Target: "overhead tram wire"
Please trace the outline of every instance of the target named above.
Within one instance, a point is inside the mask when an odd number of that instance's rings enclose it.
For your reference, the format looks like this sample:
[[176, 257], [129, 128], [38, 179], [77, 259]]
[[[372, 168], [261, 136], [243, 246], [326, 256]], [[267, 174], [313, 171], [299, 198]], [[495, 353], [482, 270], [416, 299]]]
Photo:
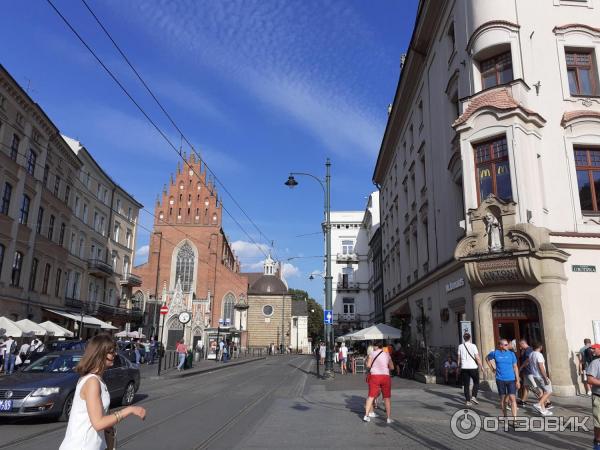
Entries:
[[158, 106], [183, 139], [189, 146], [192, 151], [204, 164], [206, 168], [223, 189], [246, 218], [253, 226], [259, 234], [268, 243], [272, 242], [262, 231], [246, 212], [215, 173], [206, 162], [198, 153], [195, 149], [194, 146], [186, 136], [146, 82], [130, 60], [123, 51], [99, 18], [85, 0], [81, 0], [84, 5], [119, 53]]
[[[162, 137], [202, 183], [202, 178], [183, 156], [181, 150], [176, 147], [157, 124], [151, 118], [124, 86], [77, 31], [66, 18], [57, 8], [51, 0], [46, 1], [91, 54], [113, 80], [148, 121], [158, 132]], [[221, 202], [221, 207], [248, 238], [259, 250], [266, 258], [268, 255], [263, 249], [242, 226], [238, 221]]]

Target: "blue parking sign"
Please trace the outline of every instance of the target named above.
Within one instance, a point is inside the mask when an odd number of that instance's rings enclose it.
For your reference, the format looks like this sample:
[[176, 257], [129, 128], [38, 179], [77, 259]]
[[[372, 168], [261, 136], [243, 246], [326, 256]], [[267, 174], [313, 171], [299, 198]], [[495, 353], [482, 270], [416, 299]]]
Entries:
[[327, 324], [333, 324], [333, 317], [332, 310], [324, 310], [324, 323]]

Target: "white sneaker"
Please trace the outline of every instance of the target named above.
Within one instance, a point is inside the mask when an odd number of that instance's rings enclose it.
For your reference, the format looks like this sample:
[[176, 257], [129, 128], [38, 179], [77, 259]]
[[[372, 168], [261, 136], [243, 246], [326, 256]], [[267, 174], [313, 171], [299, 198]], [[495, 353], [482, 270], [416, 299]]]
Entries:
[[534, 403], [532, 406], [539, 412], [541, 413], [542, 412], [541, 405], [538, 403]]
[[477, 405], [479, 404], [479, 403], [476, 397], [472, 397], [471, 400], [471, 402]]
[[586, 394], [587, 396], [591, 396], [592, 395], [592, 391], [587, 391]]
[[373, 418], [379, 417], [378, 416], [375, 412], [371, 412], [368, 415], [368, 417]]
[[545, 411], [540, 411], [540, 414], [544, 416], [549, 416], [553, 415], [553, 412], [548, 410], [543, 410]]
[[372, 421], [371, 420], [371, 418], [367, 415], [366, 414], [363, 418], [363, 421], [368, 422]]
[[386, 422], [387, 424], [391, 424], [393, 423], [393, 419], [389, 418], [387, 418]]
[[472, 404], [471, 401], [466, 401], [465, 404], [465, 406], [469, 407], [473, 405]]

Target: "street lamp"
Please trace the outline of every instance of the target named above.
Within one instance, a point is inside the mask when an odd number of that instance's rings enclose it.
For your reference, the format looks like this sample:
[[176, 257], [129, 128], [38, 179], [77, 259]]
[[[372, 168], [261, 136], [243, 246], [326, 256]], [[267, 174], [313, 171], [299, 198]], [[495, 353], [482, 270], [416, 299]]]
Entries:
[[[326, 168], [326, 172], [325, 181], [309, 173], [291, 172], [287, 180], [284, 184], [292, 189], [299, 184], [293, 176], [307, 176], [312, 178], [318, 182], [323, 189], [324, 197], [324, 207], [325, 223], [324, 230], [326, 237], [326, 250], [325, 254], [326, 262], [325, 289], [325, 311], [332, 311], [332, 287], [331, 264], [331, 234], [330, 211], [330, 169], [331, 163], [328, 157], [325, 164]], [[324, 378], [333, 378], [334, 374], [333, 369], [333, 328], [331, 323], [324, 323], [325, 330], [326, 350], [326, 360]]]

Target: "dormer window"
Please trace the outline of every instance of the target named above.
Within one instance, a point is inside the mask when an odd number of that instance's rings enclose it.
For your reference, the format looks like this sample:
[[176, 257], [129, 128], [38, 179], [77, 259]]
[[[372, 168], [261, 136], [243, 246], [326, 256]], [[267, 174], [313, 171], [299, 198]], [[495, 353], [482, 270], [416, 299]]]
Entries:
[[510, 51], [507, 51], [484, 60], [480, 61], [480, 68], [482, 87], [484, 89], [507, 83], [513, 80], [512, 56]]

